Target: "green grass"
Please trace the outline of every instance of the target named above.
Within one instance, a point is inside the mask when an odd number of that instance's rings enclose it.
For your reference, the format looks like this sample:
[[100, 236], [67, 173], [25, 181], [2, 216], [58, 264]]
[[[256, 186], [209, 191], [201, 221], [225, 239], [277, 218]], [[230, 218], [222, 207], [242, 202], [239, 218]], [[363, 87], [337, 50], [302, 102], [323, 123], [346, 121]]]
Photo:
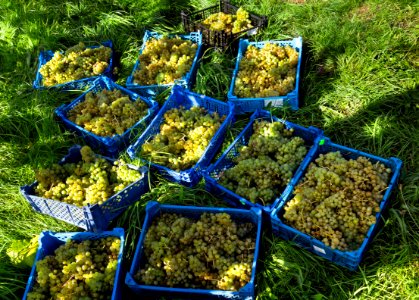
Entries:
[[[419, 81], [418, 38], [418, 7], [415, 1], [295, 0], [282, 1], [276, 0], [237, 0], [232, 2], [241, 5], [253, 12], [268, 15], [269, 26], [256, 36], [257, 40], [290, 38], [301, 35], [304, 40], [304, 73], [302, 79], [302, 99], [299, 111], [273, 109], [276, 115], [306, 126], [313, 125], [323, 129], [333, 141], [384, 157], [397, 156], [403, 160], [404, 166], [397, 194], [385, 215], [385, 225], [375, 238], [357, 272], [350, 272], [273, 236], [265, 231], [257, 289], [259, 299], [419, 299], [419, 156], [419, 102], [417, 85]], [[18, 188], [34, 180], [34, 168], [45, 166], [60, 159], [71, 145], [82, 141], [70, 133], [63, 131], [54, 120], [53, 111], [57, 106], [74, 98], [78, 93], [39, 92], [32, 89], [31, 84], [35, 76], [39, 50], [64, 48], [80, 41], [93, 42], [111, 39], [120, 58], [118, 83], [123, 85], [134, 64], [144, 30], [153, 29], [165, 32], [180, 32], [180, 10], [203, 8], [215, 2], [207, 0], [175, 1], [116, 0], [112, 1], [0, 0], [0, 298], [15, 299], [21, 297], [30, 270], [14, 267], [5, 255], [6, 248], [15, 239], [29, 238], [43, 230], [73, 231], [77, 228], [43, 215], [34, 213], [20, 194]], [[157, 200], [163, 203], [222, 206], [223, 202], [205, 191], [202, 184], [192, 189], [173, 184], [157, 176], [152, 176], [150, 191], [112, 224], [125, 227], [127, 234], [127, 259], [131, 258], [144, 216], [145, 203], [150, 200]], [[234, 60], [232, 53], [208, 50], [199, 69], [195, 91], [223, 100], [229, 87]], [[245, 118], [228, 135], [224, 149], [245, 124]]]

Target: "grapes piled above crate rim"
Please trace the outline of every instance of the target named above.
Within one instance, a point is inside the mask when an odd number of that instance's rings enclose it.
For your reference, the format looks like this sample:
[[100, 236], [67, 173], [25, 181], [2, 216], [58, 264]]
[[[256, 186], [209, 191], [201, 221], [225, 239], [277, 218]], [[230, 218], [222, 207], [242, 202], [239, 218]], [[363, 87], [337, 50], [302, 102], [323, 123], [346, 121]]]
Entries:
[[135, 84], [142, 85], [170, 84], [176, 80], [180, 79], [191, 69], [194, 58], [197, 51], [198, 45], [189, 40], [182, 39], [178, 36], [172, 37], [164, 36], [161, 38], [152, 38], [147, 41], [143, 50], [138, 59], [141, 63], [140, 68], [135, 71], [133, 75]]
[[302, 167], [303, 160], [313, 154], [317, 147], [317, 140], [322, 137], [324, 131], [312, 126], [307, 128], [279, 118], [272, 116], [270, 112], [263, 110], [257, 110], [252, 115], [248, 123], [226, 150], [215, 162], [204, 169], [202, 173], [205, 180], [205, 187], [207, 191], [218, 196], [230, 205], [241, 207], [260, 207], [265, 213], [270, 214], [275, 208], [290, 191], [295, 177]]
[[136, 101], [131, 101], [128, 95], [124, 95], [120, 90], [116, 89], [110, 90], [104, 89], [99, 92], [95, 93], [91, 91], [85, 95], [85, 100], [76, 105], [73, 109], [68, 112], [68, 119], [83, 128], [99, 136], [108, 137], [106, 136], [122, 135], [125, 131], [147, 115], [149, 107], [141, 98]]
[[103, 45], [96, 48], [87, 48], [83, 42], [80, 42], [79, 44], [69, 48], [63, 53], [56, 51], [50, 60], [40, 67], [39, 72], [42, 76], [42, 84], [47, 87], [65, 83], [85, 78], [102, 75], [109, 66], [112, 54], [112, 49]]
[[136, 280], [142, 284], [162, 286], [227, 290], [237, 291], [250, 281], [256, 237], [256, 232], [253, 223], [245, 223], [239, 224], [233, 221], [228, 213], [204, 213], [196, 220], [177, 214], [165, 213], [155, 219], [147, 232], [144, 245], [146, 264], [135, 276]]
[[296, 186], [293, 192], [294, 197], [285, 205], [284, 222], [289, 225], [322, 241], [326, 246], [343, 251], [351, 251], [359, 248], [363, 241], [371, 225], [376, 223], [376, 213], [380, 212], [380, 205], [390, 178], [391, 170], [380, 163], [373, 164], [366, 157], [360, 156], [356, 159], [345, 159], [338, 150], [321, 155], [313, 162], [309, 166], [302, 181]]
[[264, 120], [256, 120], [253, 124], [253, 133], [250, 137], [246, 146], [242, 146], [238, 151], [237, 156], [233, 158], [235, 165], [220, 173], [219, 178], [219, 184], [254, 203], [258, 202], [265, 206], [271, 204], [288, 184], [297, 169], [307, 153], [307, 149], [304, 139], [298, 136], [293, 136], [294, 128], [287, 129], [283, 123], [279, 122], [271, 122]]
[[402, 161], [396, 157], [384, 158], [331, 142], [329, 138], [323, 137], [319, 140], [317, 150], [306, 158], [303, 164], [303, 168], [296, 174], [292, 188], [270, 215], [273, 233], [286, 240], [294, 241], [298, 245], [337, 264], [356, 271], [375, 235], [384, 223], [383, 214], [389, 206], [392, 193], [396, 189], [402, 166]]
[[211, 140], [225, 119], [225, 115], [220, 116], [217, 112], [210, 113], [203, 107], [196, 106], [186, 109], [182, 106], [168, 110], [164, 115], [164, 120], [160, 126], [160, 132], [151, 139], [142, 145], [141, 156], [146, 158], [151, 161], [177, 171], [185, 170], [195, 165], [202, 156], [209, 144]]
[[240, 62], [238, 71], [234, 87], [234, 94], [241, 98], [260, 98], [282, 96], [286, 95], [295, 89], [296, 77], [296, 72], [299, 59], [298, 51], [288, 45], [284, 46], [267, 42], [262, 48], [258, 48], [252, 45], [248, 46]]
[[131, 169], [122, 161], [116, 161], [113, 165], [104, 158], [95, 155], [89, 146], [83, 146], [80, 151], [82, 159], [79, 163], [55, 164], [49, 168], [37, 170], [35, 175], [37, 182], [35, 189], [36, 194], [45, 198], [61, 201], [81, 207], [90, 204], [102, 204], [113, 195], [118, 192], [123, 190], [128, 185], [140, 179], [143, 175], [136, 170]]
[[146, 214], [140, 238], [138, 242], [130, 270], [127, 274], [125, 282], [132, 291], [139, 295], [152, 297], [159, 296], [178, 297], [183, 299], [192, 297], [236, 299], [248, 299], [255, 296], [255, 288], [256, 272], [262, 229], [262, 213], [260, 208], [242, 209], [169, 205], [161, 204], [155, 201], [148, 201], [146, 208]]
[[74, 298], [105, 299], [111, 299], [121, 243], [120, 239], [116, 237], [108, 237], [102, 239], [81, 241], [79, 242], [68, 240], [65, 244], [60, 246], [54, 251], [54, 255], [49, 255], [40, 260], [36, 264], [36, 281], [32, 290], [27, 295], [28, 300], [45, 299], [49, 298], [64, 299], [68, 297]]

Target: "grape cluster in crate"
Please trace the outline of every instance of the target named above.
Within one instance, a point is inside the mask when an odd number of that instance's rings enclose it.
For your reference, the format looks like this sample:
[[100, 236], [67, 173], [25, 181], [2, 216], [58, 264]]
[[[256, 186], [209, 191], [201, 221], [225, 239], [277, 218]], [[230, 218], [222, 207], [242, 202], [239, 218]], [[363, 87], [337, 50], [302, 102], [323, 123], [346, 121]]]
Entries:
[[[156, 296], [255, 299], [255, 282], [263, 222], [272, 227], [273, 233], [329, 260], [353, 270], [357, 268], [382, 220], [381, 215], [389, 204], [391, 194], [397, 184], [402, 164], [396, 157], [386, 159], [333, 143], [318, 128], [301, 126], [272, 116], [264, 107], [288, 106], [298, 110], [299, 89], [302, 55], [302, 40], [252, 42], [238, 37], [252, 34], [266, 25], [266, 17], [261, 17], [221, 0], [219, 5], [189, 14], [181, 13], [183, 24], [190, 33], [182, 35], [167, 35], [146, 31], [138, 58], [124, 88], [113, 81], [113, 46], [111, 41], [89, 46], [81, 43], [61, 52], [41, 51], [39, 58], [39, 66], [33, 86], [38, 89], [86, 90], [71, 103], [58, 107], [55, 112], [59, 120], [64, 126], [82, 137], [87, 145], [71, 147], [65, 157], [56, 164], [36, 171], [34, 183], [21, 188], [21, 192], [34, 210], [82, 228], [86, 232], [58, 233], [47, 231], [40, 234], [38, 249], [23, 299], [121, 299], [123, 291], [123, 280], [132, 293], [152, 297]], [[108, 229], [113, 220], [149, 191], [149, 172], [158, 172], [170, 180], [192, 188], [204, 179], [206, 190], [222, 199], [233, 208], [163, 205], [153, 201], [147, 202], [145, 219], [130, 270], [124, 276], [122, 265], [125, 238], [123, 228]], [[236, 63], [226, 103], [191, 91], [204, 48], [209, 46], [234, 48], [234, 41], [239, 43]], [[237, 114], [253, 112], [245, 127], [217, 160], [213, 162]], [[133, 159], [138, 158], [147, 166], [137, 167], [117, 158], [124, 151]], [[172, 89], [169, 96], [160, 109], [154, 98], [167, 89]]]

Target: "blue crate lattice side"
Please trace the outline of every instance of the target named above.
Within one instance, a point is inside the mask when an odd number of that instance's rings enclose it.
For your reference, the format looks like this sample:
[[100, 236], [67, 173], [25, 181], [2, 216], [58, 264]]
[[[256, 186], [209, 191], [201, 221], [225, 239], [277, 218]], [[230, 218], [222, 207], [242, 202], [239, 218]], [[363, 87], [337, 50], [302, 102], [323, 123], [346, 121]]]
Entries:
[[[142, 132], [151, 121], [158, 110], [158, 103], [147, 97], [141, 97], [137, 94], [115, 83], [110, 79], [106, 77], [99, 77], [87, 91], [68, 104], [63, 104], [54, 111], [58, 117], [68, 129], [75, 132], [79, 135], [82, 136], [88, 145], [95, 149], [103, 152], [106, 156], [115, 157], [122, 150], [126, 148], [132, 140]], [[97, 93], [105, 89], [110, 90], [120, 90], [123, 94], [128, 96], [131, 101], [142, 101], [146, 103], [149, 108], [147, 114], [139, 120], [132, 126], [125, 131], [122, 135], [116, 134], [114, 136], [106, 137], [100, 136], [93, 133], [76, 124], [68, 119], [68, 113], [76, 106], [85, 100], [86, 94], [90, 92]]]
[[324, 154], [330, 152], [340, 151], [343, 157], [347, 159], [355, 159], [360, 156], [364, 156], [374, 163], [380, 162], [392, 170], [390, 181], [387, 189], [380, 203], [380, 212], [376, 213], [376, 223], [371, 225], [362, 244], [357, 250], [351, 251], [346, 251], [334, 250], [318, 240], [289, 226], [283, 222], [284, 207], [288, 201], [292, 199], [293, 193], [289, 193], [277, 207], [273, 211], [271, 215], [272, 228], [274, 233], [284, 239], [294, 241], [297, 245], [329, 260], [337, 264], [345, 267], [351, 270], [356, 270], [371, 242], [374, 236], [382, 225], [382, 213], [386, 210], [389, 205], [391, 193], [395, 190], [399, 178], [402, 165], [402, 161], [398, 158], [392, 157], [388, 159], [383, 158], [330, 142], [330, 139], [325, 138], [319, 141], [319, 145], [316, 151], [311, 155], [305, 159], [304, 165], [293, 185], [293, 189], [303, 178], [306, 170], [311, 162], [313, 162], [320, 154]]
[[152, 168], [156, 169], [163, 175], [169, 179], [187, 186], [193, 186], [197, 184], [201, 177], [200, 171], [208, 165], [222, 144], [228, 127], [229, 127], [234, 120], [234, 105], [230, 103], [225, 103], [206, 96], [197, 94], [185, 89], [180, 86], [176, 85], [173, 89], [172, 93], [161, 109], [145, 131], [134, 144], [128, 147], [127, 152], [132, 159], [137, 157], [137, 153], [145, 142], [151, 140], [154, 136], [160, 132], [160, 126], [164, 119], [164, 115], [168, 110], [182, 106], [188, 109], [194, 106], [205, 107], [210, 113], [217, 112], [221, 115], [225, 115], [226, 118], [211, 140], [202, 156], [192, 168], [178, 172], [161, 165], [153, 163], [144, 159]]
[[[130, 270], [126, 275], [125, 282], [128, 287], [137, 294], [146, 295], [163, 296], [161, 295], [180, 297], [199, 297], [225, 299], [255, 299], [255, 285], [257, 262], [261, 238], [262, 224], [262, 213], [260, 209], [254, 207], [249, 210], [226, 208], [204, 207], [187, 206], [163, 205], [154, 201], [147, 202], [146, 214], [140, 238], [137, 244], [135, 253]], [[183, 288], [175, 288], [159, 286], [144, 285], [136, 282], [134, 276], [140, 268], [144, 267], [145, 261], [143, 244], [145, 239], [146, 234], [154, 219], [162, 213], [171, 213], [180, 214], [186, 217], [197, 219], [205, 212], [208, 213], [229, 213], [235, 222], [250, 222], [256, 225], [256, 244], [252, 266], [252, 272], [250, 282], [236, 292], [230, 291]]]
[[[249, 122], [246, 126], [218, 160], [203, 171], [203, 176], [205, 180], [207, 190], [220, 197], [230, 205], [242, 207], [258, 207], [268, 214], [270, 214], [277, 204], [287, 195], [291, 192], [294, 176], [289, 183], [282, 191], [278, 191], [277, 197], [273, 203], [265, 206], [258, 203], [253, 203], [219, 184], [218, 180], [222, 172], [235, 165], [233, 161], [235, 157], [239, 155], [239, 149], [243, 146], [247, 145], [251, 135], [253, 134], [253, 125], [256, 120], [265, 120], [284, 123], [287, 129], [294, 129], [294, 136], [298, 136], [304, 139], [308, 148], [307, 157], [316, 151], [317, 145], [316, 140], [322, 137], [323, 131], [315, 127], [306, 128], [288, 121], [280, 119], [271, 115], [268, 111], [261, 110], [257, 110], [251, 117]], [[294, 171], [294, 175], [298, 174], [302, 166], [302, 162], [299, 167]]]
[[49, 255], [53, 255], [55, 250], [60, 246], [66, 243], [67, 240], [83, 241], [86, 240], [95, 240], [110, 237], [116, 237], [120, 238], [121, 242], [118, 258], [118, 262], [114, 282], [114, 287], [111, 299], [116, 300], [121, 299], [121, 288], [123, 277], [121, 268], [123, 257], [124, 246], [125, 240], [123, 228], [115, 228], [111, 231], [107, 231], [99, 233], [81, 232], [72, 232], [56, 233], [49, 231], [42, 232], [39, 237], [39, 244], [35, 259], [25, 291], [24, 295], [22, 299], [26, 300], [29, 292], [31, 291], [36, 280], [36, 263], [42, 259]]
[[[33, 83], [33, 88], [38, 89], [48, 89], [73, 90], [83, 90], [87, 88], [93, 84], [93, 82], [100, 76], [95, 76], [87, 78], [84, 78], [77, 80], [51, 86], [44, 86], [42, 82], [42, 76], [39, 71], [42, 66], [52, 59], [54, 55], [54, 51], [50, 50], [45, 51], [41, 51], [38, 58], [38, 67], [35, 79]], [[113, 77], [112, 71], [113, 69], [114, 54], [112, 41], [108, 40], [100, 44], [106, 47], [110, 47], [112, 50], [110, 61], [108, 66], [102, 74], [104, 76], [111, 78]], [[91, 46], [86, 48], [91, 48], [93, 49], [101, 46]]]
[[[276, 40], [257, 42], [250, 42], [246, 39], [241, 39], [239, 43], [239, 50], [233, 75], [228, 94], [228, 100], [235, 103], [235, 110], [236, 114], [241, 114], [255, 111], [257, 109], [261, 109], [269, 107], [281, 107], [288, 104], [293, 110], [298, 110], [299, 106], [299, 87], [301, 70], [303, 45], [302, 36], [288, 41], [276, 41]], [[299, 55], [296, 73], [295, 87], [294, 90], [283, 96], [260, 98], [240, 98], [234, 93], [236, 79], [238, 75], [240, 63], [249, 45], [261, 48], [267, 43], [277, 44], [281, 46], [290, 46], [298, 51]]]
[[[59, 201], [36, 196], [34, 190], [37, 184], [37, 182], [21, 187], [20, 192], [33, 208], [37, 212], [45, 214], [74, 225], [89, 231], [101, 231], [106, 229], [110, 222], [137, 200], [139, 200], [140, 196], [148, 191], [148, 169], [145, 167], [140, 168], [130, 165], [129, 168], [137, 170], [142, 173], [142, 178], [135, 182], [129, 185], [124, 189], [111, 197], [102, 204], [96, 204], [80, 207]], [[72, 163], [76, 163], [81, 160], [80, 151], [81, 147], [77, 145], [69, 149], [69, 154], [62, 159], [58, 164]], [[103, 157], [112, 163], [116, 160], [109, 158]]]
[[[149, 96], [155, 96], [161, 93], [167, 89], [171, 88], [175, 85], [180, 85], [186, 88], [191, 88], [195, 78], [199, 64], [199, 60], [202, 55], [203, 51], [202, 34], [199, 32], [192, 32], [185, 35], [169, 35], [169, 37], [175, 37], [177, 36], [185, 40], [189, 40], [194, 43], [198, 45], [195, 56], [192, 63], [191, 69], [180, 79], [176, 80], [172, 83], [168, 84], [156, 85], [142, 85], [134, 83], [134, 74], [141, 66], [141, 62], [138, 58], [130, 75], [127, 79], [126, 84], [127, 88], [136, 91], [142, 95]], [[157, 39], [161, 39], [164, 35], [159, 33], [146, 30], [145, 34], [144, 34], [142, 46], [139, 52], [138, 56], [141, 55], [145, 48], [147, 41], [153, 38]]]

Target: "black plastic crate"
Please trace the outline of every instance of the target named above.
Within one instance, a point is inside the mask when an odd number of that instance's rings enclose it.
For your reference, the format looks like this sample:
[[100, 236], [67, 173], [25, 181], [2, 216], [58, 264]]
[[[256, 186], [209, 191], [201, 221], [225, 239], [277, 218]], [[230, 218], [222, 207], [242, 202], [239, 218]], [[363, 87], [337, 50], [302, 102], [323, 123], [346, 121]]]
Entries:
[[220, 0], [219, 4], [191, 13], [181, 12], [181, 19], [186, 32], [199, 31], [202, 33], [204, 43], [213, 47], [226, 48], [235, 40], [243, 34], [251, 35], [256, 34], [259, 29], [265, 27], [267, 24], [267, 16], [259, 16], [249, 12], [249, 18], [251, 21], [252, 27], [237, 33], [227, 33], [223, 31], [215, 31], [211, 30], [206, 26], [201, 23], [212, 14], [223, 12], [227, 14], [236, 14], [239, 7], [233, 5], [227, 0]]

